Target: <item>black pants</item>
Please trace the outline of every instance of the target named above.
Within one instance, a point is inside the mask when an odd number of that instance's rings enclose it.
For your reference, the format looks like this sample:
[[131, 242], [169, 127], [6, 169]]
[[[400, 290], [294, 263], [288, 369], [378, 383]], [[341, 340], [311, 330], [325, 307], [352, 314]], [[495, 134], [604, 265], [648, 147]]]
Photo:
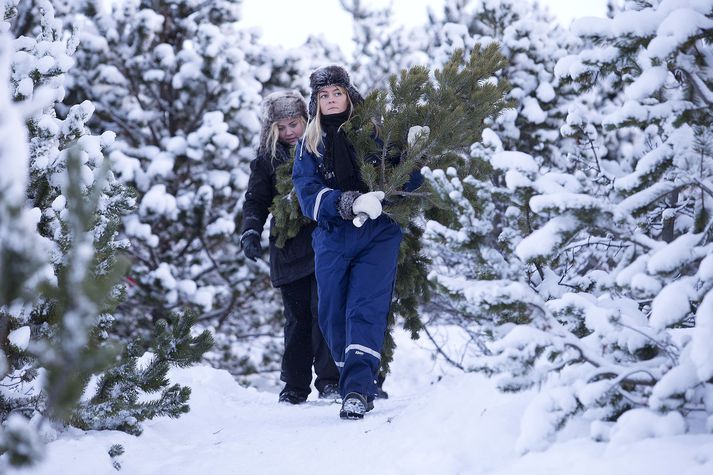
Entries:
[[339, 384], [339, 372], [333, 360], [319, 327], [317, 316], [317, 286], [315, 276], [311, 275], [280, 287], [283, 299], [285, 320], [284, 329], [284, 350], [281, 369], [281, 380], [286, 383], [286, 389], [294, 390], [306, 396], [310, 393], [310, 385], [312, 378], [312, 366], [314, 365], [316, 376], [315, 386], [320, 393], [327, 384]]

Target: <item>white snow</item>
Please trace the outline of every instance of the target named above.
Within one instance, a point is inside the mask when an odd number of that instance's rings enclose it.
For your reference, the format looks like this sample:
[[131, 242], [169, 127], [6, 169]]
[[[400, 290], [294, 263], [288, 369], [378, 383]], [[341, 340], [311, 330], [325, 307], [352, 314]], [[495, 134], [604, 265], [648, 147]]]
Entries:
[[516, 443], [518, 453], [526, 453], [530, 451], [541, 451], [547, 448], [556, 437], [555, 428], [559, 425], [557, 421], [564, 414], [571, 413], [576, 410], [577, 402], [571, 388], [557, 388], [556, 390], [536, 395], [524, 413], [521, 422], [520, 435]]
[[29, 326], [24, 326], [16, 329], [10, 332], [7, 337], [9, 342], [18, 349], [23, 351], [27, 350], [30, 341], [31, 331]]
[[[13, 104], [7, 85], [10, 68], [10, 54], [5, 53], [0, 55], [0, 106], [3, 112], [0, 118], [0, 170], [0, 189], [9, 202], [19, 203], [25, 197], [25, 188], [28, 182], [29, 148], [27, 142], [27, 132], [23, 118]], [[1, 45], [4, 52], [9, 42], [6, 37], [0, 37]]]
[[696, 326], [692, 341], [691, 352], [690, 358], [697, 367], [697, 374], [701, 381], [706, 381], [713, 377], [713, 346], [711, 343], [713, 340], [713, 290], [709, 290], [702, 300], [696, 315]]
[[191, 301], [198, 305], [202, 306], [204, 309], [204, 311], [209, 311], [213, 306], [213, 300], [215, 296], [215, 290], [211, 287], [200, 287], [191, 297]]
[[407, 142], [409, 147], [413, 147], [417, 141], [426, 140], [430, 133], [430, 128], [427, 126], [412, 126], [408, 132]]
[[176, 288], [177, 283], [175, 278], [172, 274], [170, 265], [166, 263], [160, 263], [158, 267], [153, 272], [149, 274], [150, 278], [155, 279], [163, 288], [171, 290]]
[[541, 256], [545, 256], [552, 252], [564, 239], [562, 234], [573, 231], [579, 226], [579, 222], [571, 216], [565, 215], [553, 218], [542, 227], [523, 239], [517, 246], [515, 250], [518, 257], [524, 261], [527, 261]]
[[187, 146], [185, 137], [180, 136], [176, 136], [165, 139], [163, 144], [166, 150], [172, 154], [176, 155], [180, 155], [185, 153]]
[[690, 279], [684, 278], [683, 279], [674, 281], [663, 288], [653, 300], [651, 306], [652, 310], [650, 320], [652, 327], [661, 329], [677, 323], [684, 319], [691, 311], [691, 307], [690, 302], [696, 300], [696, 292]]
[[661, 290], [662, 286], [660, 281], [653, 277], [647, 274], [641, 273], [637, 273], [632, 277], [630, 284], [632, 288], [644, 293], [646, 295], [652, 296], [657, 294]]
[[548, 103], [555, 99], [556, 95], [553, 87], [550, 83], [546, 82], [541, 82], [536, 91], [537, 98], [542, 102]]
[[[478, 374], [463, 374], [432, 358], [428, 345], [412, 341], [402, 332], [398, 332], [396, 358], [385, 385], [391, 398], [377, 401], [375, 409], [361, 421], [343, 421], [337, 416], [339, 405], [318, 401], [313, 393], [306, 405], [292, 406], [277, 404], [278, 385], [260, 391], [239, 386], [227, 372], [203, 366], [170, 371], [171, 381], [192, 386], [191, 411], [177, 420], [161, 418], [144, 423], [145, 431], [139, 438], [115, 431], [69, 431], [49, 444], [46, 460], [31, 470], [15, 470], [22, 475], [55, 475], [62, 472], [77, 475], [105, 475], [124, 473], [135, 475], [192, 474], [305, 474], [335, 472], [348, 475], [389, 474], [590, 475], [594, 474], [667, 475], [673, 474], [702, 475], [713, 471], [713, 435], [683, 434], [684, 421], [676, 412], [663, 417], [644, 409], [629, 411], [611, 430], [612, 442], [595, 442], [589, 434], [606, 434], [609, 428], [599, 423], [591, 430], [583, 419], [572, 423], [556, 437], [552, 446], [520, 455], [516, 450], [517, 441], [546, 434], [547, 423], [525, 417], [531, 403], [572, 410], [571, 392], [539, 397], [536, 390], [518, 394], [498, 393], [493, 382]], [[114, 444], [121, 444], [126, 452], [116, 459], [123, 466], [119, 473], [112, 466], [107, 450]]]
[[668, 69], [662, 66], [648, 68], [631, 84], [625, 89], [625, 95], [628, 99], [635, 100], [640, 100], [648, 97], [663, 86], [669, 74]]
[[197, 288], [197, 284], [192, 280], [188, 279], [184, 279], [177, 282], [176, 288], [185, 295], [189, 297], [196, 293]]
[[496, 153], [492, 156], [491, 163], [494, 168], [505, 170], [510, 170], [512, 169], [524, 172], [535, 173], [538, 169], [538, 165], [532, 157], [526, 153], [514, 151], [504, 151]]
[[647, 270], [652, 274], [672, 272], [687, 264], [696, 257], [695, 246], [701, 241], [701, 234], [684, 234], [662, 248], [652, 255], [647, 265]]
[[592, 209], [595, 210], [600, 207], [600, 200], [596, 197], [586, 194], [570, 193], [565, 192], [561, 193], [557, 193], [533, 196], [530, 200], [530, 206], [535, 213], [542, 213], [546, 211], [557, 211], [560, 213], [570, 210]]
[[141, 239], [141, 241], [145, 242], [151, 247], [156, 247], [159, 241], [158, 236], [152, 233], [150, 224], [141, 223], [136, 215], [132, 215], [124, 218], [123, 222], [125, 231], [128, 236], [132, 236]]
[[533, 123], [537, 124], [541, 124], [546, 120], [547, 116], [545, 112], [542, 109], [537, 100], [531, 97], [525, 97], [522, 102], [523, 106], [521, 113], [528, 120]]
[[208, 172], [208, 180], [211, 185], [216, 189], [220, 189], [229, 185], [230, 183], [230, 172], [219, 170], [212, 170]]
[[708, 11], [702, 14], [689, 8], [680, 8], [673, 11], [658, 25], [657, 36], [648, 44], [647, 51], [651, 57], [665, 58], [682, 43], [688, 41], [691, 37], [696, 35], [702, 30], [713, 28], [713, 19], [707, 18], [705, 14], [710, 15], [710, 3]]
[[496, 150], [502, 150], [502, 142], [498, 136], [493, 130], [489, 128], [485, 128], [482, 133], [482, 137], [481, 141], [486, 147], [490, 147]]
[[224, 218], [220, 218], [209, 224], [206, 228], [206, 235], [208, 236], [229, 235], [235, 233], [235, 222], [231, 219]]
[[171, 217], [175, 217], [177, 214], [176, 200], [174, 196], [166, 192], [166, 186], [156, 184], [144, 196], [140, 205], [140, 210], [141, 214], [162, 214]]
[[173, 169], [174, 163], [174, 157], [167, 153], [160, 152], [155, 155], [151, 161], [146, 171], [146, 174], [151, 177], [159, 176], [160, 177], [166, 177], [170, 175]]
[[612, 443], [619, 444], [625, 444], [639, 441], [643, 438], [681, 435], [685, 432], [686, 424], [680, 413], [676, 412], [671, 412], [662, 416], [647, 409], [642, 408], [628, 411], [620, 418], [617, 424], [612, 430], [611, 439]]
[[31, 96], [34, 89], [34, 84], [31, 78], [27, 77], [18, 82], [16, 90], [16, 94], [27, 97]]
[[[694, 387], [700, 382], [696, 374], [696, 367], [688, 361], [682, 364], [673, 368], [662, 377], [655, 385], [652, 390], [649, 405], [651, 409], [664, 412], [666, 408], [672, 406], [666, 399], [673, 398], [685, 393], [690, 388]], [[674, 409], [679, 404], [678, 401], [674, 401]]]

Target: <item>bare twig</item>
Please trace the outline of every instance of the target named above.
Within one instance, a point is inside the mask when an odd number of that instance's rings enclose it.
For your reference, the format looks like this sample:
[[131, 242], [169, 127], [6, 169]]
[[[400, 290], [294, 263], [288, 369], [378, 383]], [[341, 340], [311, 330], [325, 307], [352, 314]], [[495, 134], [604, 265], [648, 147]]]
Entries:
[[389, 194], [396, 196], [409, 197], [428, 197], [432, 196], [432, 194], [428, 192], [412, 192], [398, 191], [394, 191]]
[[465, 372], [465, 368], [460, 364], [455, 361], [448, 356], [441, 347], [435, 340], [431, 334], [428, 330], [428, 328], [424, 325], [422, 328], [440, 355], [443, 356], [446, 361], [453, 366]]

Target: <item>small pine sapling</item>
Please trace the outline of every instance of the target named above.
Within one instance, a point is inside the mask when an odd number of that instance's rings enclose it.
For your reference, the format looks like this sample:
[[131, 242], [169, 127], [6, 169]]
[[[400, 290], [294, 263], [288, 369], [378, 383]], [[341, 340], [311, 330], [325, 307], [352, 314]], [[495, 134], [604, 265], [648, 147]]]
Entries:
[[302, 215], [294, 190], [291, 177], [293, 167], [294, 153], [292, 153], [290, 159], [276, 167], [276, 180], [277, 194], [274, 199], [270, 211], [274, 218], [270, 231], [272, 236], [276, 239], [275, 243], [277, 247], [283, 248], [287, 240], [296, 237], [302, 226], [312, 221]]
[[[421, 210], [430, 193], [403, 191], [413, 172], [425, 166], [432, 168], [460, 167], [466, 164], [464, 159], [472, 144], [479, 141], [487, 119], [493, 119], [510, 104], [504, 99], [509, 87], [507, 81], [495, 78], [495, 74], [507, 64], [496, 42], [483, 48], [476, 46], [467, 58], [463, 50], [456, 50], [442, 68], [434, 71], [432, 77], [426, 67], [416, 66], [390, 77], [388, 90], [377, 90], [368, 95], [363, 104], [357, 107], [351, 120], [344, 127], [355, 149], [363, 180], [371, 191], [380, 190], [385, 192], [385, 213], [405, 227]], [[373, 123], [377, 123], [378, 141], [373, 139]]]

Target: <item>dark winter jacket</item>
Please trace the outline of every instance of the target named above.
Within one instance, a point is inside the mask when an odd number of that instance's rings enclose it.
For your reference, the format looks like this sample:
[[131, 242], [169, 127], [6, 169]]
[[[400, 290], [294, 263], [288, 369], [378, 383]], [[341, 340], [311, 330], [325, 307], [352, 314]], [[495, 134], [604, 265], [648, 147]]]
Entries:
[[[251, 171], [243, 209], [243, 221], [241, 234], [251, 230], [261, 233], [268, 216], [270, 207], [274, 198], [277, 194], [276, 181], [276, 168], [289, 159], [289, 151], [286, 145], [278, 143], [276, 151], [277, 158], [273, 159], [268, 152], [262, 149], [258, 151], [257, 157], [251, 162]], [[287, 240], [283, 248], [277, 248], [274, 237], [270, 236], [270, 270], [272, 285], [277, 287], [290, 283], [314, 273], [314, 255], [312, 247], [312, 232], [315, 226], [311, 223], [303, 226], [294, 238]]]

